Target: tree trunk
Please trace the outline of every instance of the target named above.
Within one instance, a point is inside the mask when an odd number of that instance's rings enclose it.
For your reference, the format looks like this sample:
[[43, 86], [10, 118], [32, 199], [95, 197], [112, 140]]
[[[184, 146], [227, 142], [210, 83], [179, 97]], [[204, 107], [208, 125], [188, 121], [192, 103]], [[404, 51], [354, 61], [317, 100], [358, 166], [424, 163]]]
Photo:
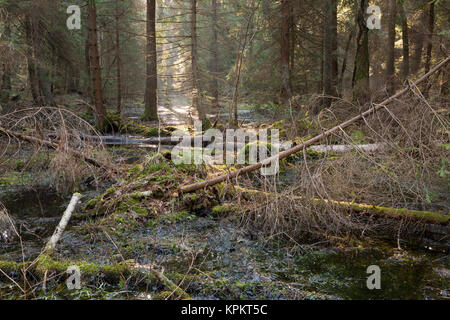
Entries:
[[339, 79], [339, 93], [342, 97], [344, 89], [344, 84], [345, 74], [347, 67], [348, 55], [349, 57], [350, 46], [354, 36], [354, 32], [353, 29], [350, 33], [346, 44], [344, 56], [342, 65], [341, 72]]
[[211, 65], [210, 69], [212, 74], [211, 85], [211, 94], [213, 98], [212, 103], [213, 107], [217, 107], [219, 104], [219, 98], [218, 79], [217, 81], [218, 73], [218, 45], [217, 22], [217, 0], [212, 0], [212, 15], [211, 19], [212, 29], [211, 55]]
[[121, 88], [121, 65], [120, 44], [119, 22], [120, 17], [119, 14], [119, 0], [116, 0], [115, 7], [115, 23], [116, 21], [115, 28], [116, 43], [115, 50], [116, 59], [117, 73], [117, 112], [120, 116], [121, 112], [122, 97]]
[[[435, 20], [435, 4], [436, 3], [432, 2], [430, 4], [428, 17], [428, 21], [426, 50], [425, 68], [425, 72], [428, 72], [430, 69], [432, 56], [433, 42], [433, 36]], [[428, 97], [430, 88], [431, 88], [432, 82], [428, 83], [424, 85], [423, 93], [424, 97]]]
[[36, 71], [36, 63], [33, 46], [33, 29], [31, 20], [31, 16], [27, 15], [25, 17], [25, 25], [26, 39], [28, 48], [27, 51], [28, 77], [29, 81], [30, 89], [32, 95], [33, 101], [36, 106], [41, 104], [40, 100], [39, 87]]
[[90, 54], [91, 73], [93, 85], [93, 91], [94, 103], [96, 111], [96, 124], [99, 130], [105, 130], [106, 111], [103, 100], [102, 79], [98, 46], [97, 29], [97, 18], [96, 5], [94, 0], [89, 0], [89, 22], [90, 46], [89, 50]]
[[443, 98], [448, 98], [450, 95], [450, 74], [449, 69], [444, 69], [442, 72], [442, 74], [440, 86], [440, 96]]
[[154, 120], [158, 120], [158, 116], [157, 103], [158, 99], [157, 72], [157, 63], [156, 40], [156, 0], [147, 0], [147, 24], [146, 28], [147, 36], [146, 61], [147, 74], [145, 100], [145, 107], [144, 114], [142, 118], [146, 121]]
[[357, 34], [357, 48], [352, 82], [353, 90], [353, 98], [355, 102], [362, 104], [368, 102], [371, 98], [369, 73], [370, 67], [369, 47], [368, 30], [366, 23], [365, 15], [368, 5], [366, 0], [358, 0], [358, 4], [356, 22], [358, 31]]
[[230, 124], [233, 122], [236, 126], [238, 123], [238, 97], [239, 85], [241, 74], [242, 65], [245, 51], [247, 43], [248, 35], [253, 18], [254, 12], [253, 10], [248, 19], [247, 18], [246, 30], [242, 30], [239, 41], [238, 46], [235, 67], [234, 74], [235, 72], [234, 90], [233, 94], [232, 107], [234, 114], [234, 121], [232, 121], [231, 110], [231, 104], [229, 109], [230, 113]]
[[48, 69], [44, 60], [44, 55], [42, 51], [41, 39], [43, 30], [41, 28], [41, 18], [42, 14], [38, 7], [33, 7], [31, 15], [31, 22], [32, 30], [33, 46], [36, 74], [38, 82], [39, 91], [39, 97], [38, 99], [39, 105], [54, 106], [55, 104], [51, 90], [50, 79], [50, 73]]
[[398, 2], [397, 5], [401, 19], [402, 34], [403, 48], [403, 55], [402, 78], [404, 82], [407, 78], [408, 78], [410, 70], [409, 43], [409, 34], [408, 23], [404, 8], [404, 4], [402, 2]]
[[[411, 66], [410, 73], [414, 74], [420, 71], [421, 67], [424, 42], [424, 38], [425, 36], [424, 31], [426, 27], [425, 22], [427, 18], [427, 14], [423, 8], [420, 15], [418, 19], [419, 23], [415, 26], [413, 35], [414, 51], [412, 55], [411, 63], [410, 68]], [[421, 1], [426, 5], [426, 0]]]
[[[11, 89], [11, 68], [8, 62], [4, 62], [3, 65], [3, 69], [2, 82], [0, 90], [0, 103], [1, 103], [5, 106], [10, 103], [9, 102], [9, 98]], [[5, 21], [4, 35], [7, 41], [10, 41], [11, 37], [11, 30], [9, 21]]]
[[323, 31], [324, 32], [323, 47], [323, 91], [325, 96], [324, 101], [324, 107], [329, 108], [333, 99], [329, 98], [338, 96], [337, 87], [338, 64], [337, 59], [337, 0], [326, 0], [324, 9], [325, 15]]
[[238, 105], [238, 94], [240, 77], [241, 57], [242, 35], [241, 36], [239, 40], [237, 51], [234, 74], [235, 78], [234, 84], [234, 88], [232, 104], [232, 109], [230, 104], [229, 112], [230, 124], [230, 125], [234, 123], [236, 125], [238, 122], [238, 111], [237, 113]]
[[199, 120], [203, 122], [207, 119], [205, 110], [202, 105], [199, 86], [198, 67], [198, 54], [197, 49], [198, 45], [197, 32], [197, 0], [191, 0], [191, 56], [192, 78], [192, 88], [193, 86], [192, 95], [192, 106], [198, 111]]
[[432, 54], [433, 44], [433, 36], [435, 20], [435, 3], [431, 1], [430, 5], [428, 17], [427, 39], [426, 55], [425, 66], [425, 73], [426, 73], [430, 70]]
[[[91, 103], [93, 101], [92, 90], [92, 82], [91, 84], [92, 75], [90, 59], [90, 41], [91, 43], [90, 37], [90, 33], [88, 29], [85, 44], [85, 69], [87, 80], [86, 78], [85, 87], [85, 96], [89, 98]], [[88, 106], [88, 113], [92, 113], [93, 109], [92, 111]]]
[[386, 82], [387, 92], [389, 96], [395, 93], [395, 46], [396, 30], [395, 32], [397, 11], [396, 0], [389, 0], [389, 10], [388, 33], [387, 54], [386, 77]]
[[288, 0], [281, 0], [281, 13], [282, 17], [281, 22], [281, 85], [281, 100], [283, 105], [287, 106], [292, 94], [291, 86], [290, 69], [290, 29], [291, 15], [290, 4]]
[[291, 90], [292, 88], [293, 74], [295, 66], [295, 56], [296, 40], [295, 33], [296, 29], [296, 25], [294, 15], [294, 7], [291, 3], [290, 8], [290, 23], [289, 21], [290, 29], [290, 67], [291, 75], [290, 73], [291, 79]]

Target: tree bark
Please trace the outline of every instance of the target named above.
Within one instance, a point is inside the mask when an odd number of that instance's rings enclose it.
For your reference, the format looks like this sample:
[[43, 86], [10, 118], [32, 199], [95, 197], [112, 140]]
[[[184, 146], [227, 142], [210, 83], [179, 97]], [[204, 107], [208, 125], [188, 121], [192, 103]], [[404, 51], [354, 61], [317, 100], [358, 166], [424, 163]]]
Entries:
[[397, 9], [396, 0], [390, 0], [388, 5], [389, 9], [388, 34], [387, 53], [386, 76], [386, 86], [387, 92], [389, 96], [395, 93], [395, 46], [396, 30], [395, 32], [396, 23]]
[[27, 53], [28, 77], [31, 92], [34, 104], [39, 105], [41, 104], [40, 100], [39, 87], [36, 71], [36, 63], [33, 46], [33, 34], [31, 16], [27, 14], [25, 17], [25, 27], [27, 46], [28, 46]]
[[55, 106], [55, 104], [51, 90], [50, 79], [50, 73], [48, 69], [44, 60], [44, 57], [41, 38], [44, 31], [41, 29], [41, 25], [42, 13], [39, 7], [32, 5], [31, 20], [32, 33], [33, 45], [33, 49], [36, 75], [38, 83], [39, 91], [39, 96], [38, 101], [39, 105], [51, 106]]
[[335, 97], [338, 95], [337, 84], [338, 69], [337, 54], [337, 0], [325, 0], [324, 17], [324, 25], [323, 29], [324, 35], [323, 52], [324, 50], [323, 65], [323, 91], [325, 96], [324, 101], [324, 107], [329, 108], [332, 101], [331, 97]]
[[[430, 69], [432, 56], [433, 42], [433, 36], [435, 20], [435, 4], [436, 3], [432, 2], [430, 4], [428, 17], [428, 21], [426, 51], [425, 68], [425, 72], [428, 72]], [[424, 85], [423, 93], [424, 97], [428, 97], [430, 88], [431, 88], [432, 83], [430, 81], [430, 83]]]
[[341, 69], [341, 73], [339, 79], [339, 93], [342, 97], [344, 89], [344, 85], [345, 73], [347, 68], [347, 64], [350, 48], [350, 46], [354, 36], [354, 32], [353, 29], [350, 33], [346, 44], [344, 56]]
[[93, 85], [93, 91], [94, 103], [96, 111], [96, 124], [99, 130], [105, 130], [106, 110], [104, 104], [103, 98], [102, 79], [100, 63], [99, 51], [98, 47], [97, 26], [97, 16], [95, 0], [89, 0], [89, 20], [90, 48], [89, 52], [91, 68], [91, 73]]
[[211, 65], [210, 69], [213, 76], [211, 79], [211, 94], [213, 98], [212, 103], [213, 107], [217, 107], [219, 104], [219, 98], [218, 79], [217, 81], [218, 73], [218, 45], [217, 22], [217, 0], [212, 0], [212, 14], [211, 18], [212, 30], [211, 55]]
[[203, 122], [207, 119], [205, 110], [204, 110], [201, 99], [201, 95], [199, 87], [198, 64], [198, 55], [197, 48], [198, 50], [197, 27], [197, 0], [191, 0], [191, 56], [192, 78], [192, 106], [198, 111], [199, 120]]
[[231, 104], [234, 114], [234, 119], [232, 118], [231, 111], [230, 107], [230, 125], [232, 121], [236, 126], [238, 123], [238, 98], [239, 86], [241, 74], [242, 65], [245, 51], [247, 43], [250, 26], [252, 22], [254, 14], [253, 10], [248, 18], [245, 30], [246, 31], [242, 30], [239, 40], [237, 51], [235, 67], [234, 74], [235, 72], [234, 90], [233, 95], [232, 106]]
[[[88, 29], [85, 44], [85, 70], [87, 78], [86, 77], [85, 86], [85, 96], [89, 97], [91, 104], [93, 100], [92, 81], [92, 75], [90, 59], [90, 33]], [[88, 110], [88, 113], [92, 113], [93, 109], [92, 111], [88, 106], [87, 112]]]
[[433, 44], [433, 36], [435, 20], [435, 4], [436, 3], [432, 2], [430, 4], [428, 18], [427, 39], [426, 54], [425, 67], [425, 71], [426, 73], [430, 70], [432, 54]]
[[402, 78], [404, 82], [407, 78], [408, 78], [410, 70], [410, 59], [409, 36], [409, 32], [408, 23], [404, 8], [404, 4], [403, 3], [399, 1], [397, 4], [398, 9], [401, 20], [402, 35], [403, 47], [403, 55]]
[[115, 7], [115, 33], [116, 39], [115, 53], [116, 57], [117, 75], [117, 112], [120, 116], [121, 112], [122, 99], [121, 84], [121, 65], [120, 44], [120, 37], [119, 22], [120, 18], [119, 11], [119, 0], [116, 0]]
[[[424, 42], [425, 37], [424, 30], [426, 30], [426, 26], [427, 14], [425, 9], [421, 9], [421, 12], [418, 21], [413, 30], [414, 31], [412, 40], [414, 44], [414, 51], [412, 55], [410, 68], [411, 66], [410, 72], [414, 74], [418, 72], [421, 68], [422, 62], [422, 58]], [[424, 6], [426, 4], [426, 0], [422, 0]]]
[[[0, 101], [4, 106], [5, 107], [8, 103], [9, 105], [11, 86], [11, 68], [9, 63], [7, 62], [3, 62], [3, 69], [2, 82], [0, 92]], [[5, 21], [4, 35], [8, 42], [11, 38], [11, 30], [9, 21]]]
[[54, 250], [58, 241], [59, 241], [66, 228], [75, 209], [82, 196], [81, 194], [77, 193], [73, 194], [73, 195], [71, 200], [60, 221], [52, 236], [45, 246], [45, 251], [48, 252]]
[[291, 12], [289, 0], [281, 0], [281, 65], [281, 100], [283, 105], [287, 106], [292, 95], [291, 83], [291, 79], [290, 74], [291, 74], [290, 65], [290, 34]]
[[156, 0], [147, 0], [147, 24], [146, 28], [147, 36], [146, 61], [147, 74], [145, 100], [145, 110], [142, 118], [146, 121], [154, 120], [158, 120], [158, 116], [157, 103], [158, 99], [157, 72], [157, 63], [156, 40]]
[[353, 98], [355, 102], [363, 104], [367, 102], [371, 99], [370, 84], [369, 74], [370, 66], [369, 45], [368, 32], [369, 30], [366, 24], [365, 14], [368, 6], [367, 0], [358, 0], [358, 4], [356, 20], [357, 27], [358, 29], [356, 42], [357, 48], [352, 82], [353, 90]]

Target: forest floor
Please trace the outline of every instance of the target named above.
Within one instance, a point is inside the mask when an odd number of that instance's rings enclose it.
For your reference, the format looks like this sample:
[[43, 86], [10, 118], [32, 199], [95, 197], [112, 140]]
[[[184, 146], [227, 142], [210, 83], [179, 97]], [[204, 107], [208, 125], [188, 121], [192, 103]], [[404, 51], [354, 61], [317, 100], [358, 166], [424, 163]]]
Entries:
[[[127, 170], [118, 182], [105, 178], [97, 186], [90, 177], [81, 181], [77, 190], [83, 194], [83, 199], [56, 249], [54, 271], [47, 276], [56, 280], [44, 284], [38, 272], [28, 275], [25, 282], [17, 270], [10, 270], [8, 277], [0, 276], [0, 299], [22, 298], [55, 299], [170, 299], [178, 297], [158, 280], [148, 281], [133, 275], [120, 274], [119, 281], [113, 281], [100, 272], [83, 276], [82, 290], [69, 291], [65, 284], [66, 277], [57, 266], [71, 264], [114, 265], [131, 262], [141, 266], [153, 265], [194, 299], [449, 299], [450, 264], [448, 243], [427, 242], [415, 243], [369, 238], [338, 239], [333, 241], [303, 241], [291, 239], [276, 234], [269, 236], [255, 232], [245, 222], [248, 211], [244, 200], [236, 201], [235, 191], [230, 191], [222, 184], [217, 187], [177, 198], [173, 193], [179, 185], [208, 177], [207, 169], [190, 166], [176, 166], [162, 157], [155, 160], [155, 154], [145, 149], [124, 145], [107, 147], [114, 162]], [[22, 240], [4, 244], [0, 248], [0, 268], [7, 267], [6, 261], [36, 261], [69, 201], [69, 197], [56, 192], [49, 173], [51, 169], [48, 164], [54, 155], [53, 150], [36, 152], [24, 149], [9, 160], [11, 170], [0, 172], [0, 199], [16, 222]], [[186, 101], [178, 99], [177, 103], [160, 107], [163, 126], [189, 126], [192, 113]], [[382, 271], [382, 290], [368, 290], [366, 268], [371, 265], [379, 265]], [[257, 126], [265, 120], [253, 107], [241, 106], [240, 114], [247, 125]], [[142, 110], [142, 104], [127, 105], [126, 117], [137, 123]], [[286, 170], [279, 181], [280, 186], [296, 179]], [[140, 196], [139, 192], [152, 190], [151, 196]], [[28, 287], [25, 295], [19, 286]], [[227, 118], [225, 113], [211, 115]]]

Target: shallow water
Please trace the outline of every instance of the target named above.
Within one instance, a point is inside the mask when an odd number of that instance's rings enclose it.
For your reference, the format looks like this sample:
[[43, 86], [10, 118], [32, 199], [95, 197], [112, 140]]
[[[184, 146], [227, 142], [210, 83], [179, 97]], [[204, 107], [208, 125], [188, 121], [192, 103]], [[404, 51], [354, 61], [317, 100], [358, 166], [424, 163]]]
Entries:
[[[333, 248], [288, 243], [284, 241], [259, 237], [248, 233], [232, 218], [216, 219], [191, 215], [178, 221], [162, 221], [137, 230], [124, 231], [120, 236], [111, 235], [114, 245], [107, 239], [95, 241], [68, 228], [57, 248], [58, 257], [74, 260], [80, 259], [102, 264], [118, 263], [123, 259], [132, 259], [141, 264], [152, 263], [163, 269], [167, 275], [186, 275], [186, 280], [180, 285], [195, 299], [449, 299], [450, 259], [447, 251], [413, 250], [406, 247], [401, 250], [388, 243], [380, 242], [362, 245], [356, 248], [345, 247]], [[47, 192], [35, 194], [20, 193], [4, 201], [13, 216], [33, 230], [42, 229], [38, 237], [24, 236], [25, 259], [33, 259], [40, 251], [47, 237], [51, 235], [68, 200]], [[143, 291], [137, 288], [93, 283], [86, 281], [80, 291], [68, 291], [63, 282], [49, 285], [44, 293], [40, 287], [30, 298], [47, 299], [151, 299], [164, 288], [157, 286]], [[369, 265], [378, 265], [381, 270], [381, 290], [368, 290], [366, 283], [368, 275], [366, 271]], [[17, 243], [0, 248], [0, 259], [22, 260], [22, 252]], [[0, 299], [22, 298], [19, 290], [4, 279], [0, 281]], [[43, 210], [38, 204], [40, 200]]]

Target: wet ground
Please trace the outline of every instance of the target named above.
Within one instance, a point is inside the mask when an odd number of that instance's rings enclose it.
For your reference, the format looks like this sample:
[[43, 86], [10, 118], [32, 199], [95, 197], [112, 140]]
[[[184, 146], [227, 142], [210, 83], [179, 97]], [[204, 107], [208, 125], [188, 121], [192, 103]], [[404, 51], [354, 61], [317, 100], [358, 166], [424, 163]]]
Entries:
[[[249, 234], [236, 218], [230, 217], [219, 219], [207, 215], [201, 217], [187, 213], [180, 215], [152, 220], [144, 226], [105, 235], [89, 232], [90, 221], [72, 220], [57, 247], [57, 255], [60, 259], [83, 260], [99, 264], [111, 264], [131, 259], [142, 265], [153, 264], [174, 280], [181, 280], [180, 286], [195, 299], [449, 299], [450, 281], [450, 260], [447, 249], [398, 247], [394, 244], [381, 242], [362, 243], [357, 247], [339, 246], [333, 248], [261, 237], [257, 234]], [[48, 189], [23, 190], [25, 189], [0, 190], [0, 199], [16, 221], [22, 240], [22, 247], [18, 241], [8, 244], [0, 243], [0, 260], [32, 260], [37, 256], [53, 232], [71, 197], [61, 197]], [[114, 286], [87, 281], [83, 282], [82, 290], [68, 291], [63, 283], [48, 285], [46, 292], [40, 286], [32, 293], [31, 298], [50, 299], [150, 299], [161, 298], [160, 294], [164, 287], [156, 286], [145, 289], [132, 287], [125, 281]], [[186, 99], [178, 99], [177, 103], [172, 103], [173, 107], [164, 106], [160, 107], [160, 118], [164, 125], [183, 125], [190, 122], [195, 115]], [[381, 290], [371, 290], [367, 288], [367, 268], [372, 265], [380, 266], [381, 273]], [[0, 299], [22, 298], [22, 292], [15, 286], [4, 279], [0, 281]], [[122, 157], [131, 163], [144, 155], [145, 151], [132, 151], [124, 156], [122, 149], [110, 149], [116, 158]], [[251, 122], [258, 120], [257, 111], [243, 106], [239, 112], [240, 121]], [[127, 108], [127, 116], [138, 119], [142, 113], [143, 105]], [[84, 202], [92, 198], [101, 190], [85, 192]], [[225, 112], [210, 113], [227, 121], [229, 115]], [[284, 184], [296, 177], [287, 175]]]
[[[303, 244], [286, 243], [280, 240], [259, 237], [246, 232], [233, 217], [215, 219], [209, 216], [200, 217], [187, 214], [150, 221], [145, 227], [93, 239], [85, 228], [73, 227], [80, 223], [73, 220], [57, 248], [57, 256], [75, 261], [85, 260], [101, 264], [117, 263], [124, 259], [133, 259], [140, 264], [153, 264], [164, 270], [165, 274], [185, 280], [179, 285], [196, 299], [449, 299], [450, 259], [447, 252], [441, 251], [398, 249], [393, 245], [382, 243], [362, 244], [358, 247], [328, 248]], [[25, 226], [40, 237], [27, 236], [25, 231], [23, 239], [25, 259], [32, 259], [38, 254], [52, 232], [69, 200], [47, 193], [11, 195], [4, 203], [19, 223]], [[149, 288], [145, 291], [134, 289], [123, 284], [116, 287], [105, 285], [96, 286], [87, 281], [81, 291], [70, 292], [62, 285], [49, 286], [45, 294], [38, 289], [35, 293], [37, 298], [104, 299], [153, 299], [163, 288], [159, 287]], [[381, 290], [369, 290], [366, 285], [367, 269], [371, 265], [378, 265], [381, 270]], [[22, 253], [20, 245], [17, 243], [0, 247], [0, 260], [21, 260]], [[20, 292], [9, 283], [0, 281], [0, 298], [20, 297]], [[41, 201], [42, 207], [35, 204]]]

